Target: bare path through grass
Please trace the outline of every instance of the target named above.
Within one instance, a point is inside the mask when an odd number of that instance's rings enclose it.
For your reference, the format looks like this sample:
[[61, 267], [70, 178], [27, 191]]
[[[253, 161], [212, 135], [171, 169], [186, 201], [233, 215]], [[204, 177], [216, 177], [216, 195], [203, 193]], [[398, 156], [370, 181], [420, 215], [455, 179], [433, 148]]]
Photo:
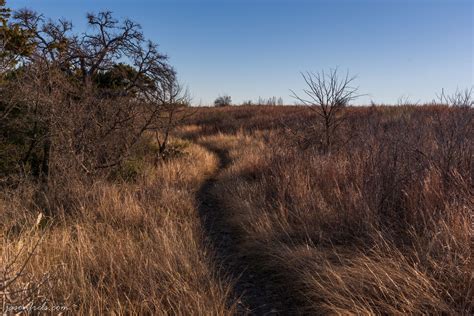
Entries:
[[[341, 144], [338, 150], [327, 154], [319, 148], [319, 127], [305, 131], [301, 126], [313, 126], [314, 118], [302, 113], [292, 117], [286, 111], [268, 107], [210, 109], [203, 111], [180, 130], [184, 137], [217, 154], [221, 161], [214, 156], [213, 177], [200, 188], [199, 199], [203, 202], [199, 210], [204, 234], [211, 238], [219, 256], [213, 258], [212, 266], [240, 280], [230, 291], [242, 296], [242, 305], [256, 314], [270, 312], [287, 315], [355, 314], [374, 315], [412, 315], [424, 314], [473, 315], [472, 222], [471, 212], [473, 208], [472, 129], [472, 110], [433, 105], [421, 107], [361, 107], [346, 109], [348, 118], [340, 135]], [[309, 147], [300, 141], [299, 133], [310, 142]]]
[[197, 195], [199, 212], [203, 227], [207, 235], [217, 254], [217, 258], [221, 263], [216, 265], [220, 267], [221, 273], [229, 275], [235, 280], [233, 298], [240, 298], [237, 308], [238, 314], [264, 315], [274, 315], [281, 314], [284, 309], [278, 296], [272, 292], [270, 284], [263, 278], [251, 272], [251, 260], [240, 253], [238, 243], [238, 232], [226, 222], [226, 213], [219, 200], [212, 192], [214, 188], [219, 185], [218, 175], [232, 163], [226, 149], [207, 146], [207, 149], [215, 153], [219, 159], [219, 164], [215, 174], [210, 177], [202, 186]]

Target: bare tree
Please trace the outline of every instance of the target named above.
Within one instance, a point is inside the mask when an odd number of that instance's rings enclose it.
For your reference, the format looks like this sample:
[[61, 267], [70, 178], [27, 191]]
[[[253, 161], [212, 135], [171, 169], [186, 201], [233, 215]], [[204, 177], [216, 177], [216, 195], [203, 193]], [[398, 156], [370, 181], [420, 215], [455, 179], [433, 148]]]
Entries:
[[214, 101], [214, 105], [217, 107], [229, 106], [233, 103], [232, 102], [231, 96], [227, 95], [224, 95], [220, 96]]
[[292, 90], [292, 96], [315, 112], [320, 119], [323, 125], [324, 140], [323, 143], [323, 150], [326, 152], [330, 151], [333, 141], [335, 133], [344, 120], [343, 109], [352, 101], [359, 97], [358, 87], [351, 86], [357, 77], [351, 76], [347, 71], [345, 75], [340, 76], [337, 68], [331, 69], [327, 72], [323, 71], [316, 73], [311, 72], [301, 73], [306, 85], [306, 89], [303, 89], [303, 94], [299, 95]]

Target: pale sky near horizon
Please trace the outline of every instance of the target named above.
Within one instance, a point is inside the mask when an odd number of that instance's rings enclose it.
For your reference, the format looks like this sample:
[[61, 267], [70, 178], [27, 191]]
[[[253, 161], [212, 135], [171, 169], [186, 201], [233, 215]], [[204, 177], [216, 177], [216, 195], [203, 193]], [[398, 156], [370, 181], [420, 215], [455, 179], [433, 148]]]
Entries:
[[7, 6], [15, 9], [27, 7], [52, 18], [65, 18], [71, 20], [79, 32], [84, 30], [86, 12], [112, 11], [117, 18], [127, 17], [141, 24], [146, 37], [158, 43], [162, 52], [168, 55], [182, 82], [189, 87], [195, 104], [211, 104], [218, 95], [229, 94], [235, 103], [260, 97], [282, 97], [287, 105], [295, 102], [290, 96], [290, 89], [298, 91], [305, 87], [299, 72], [306, 71], [317, 71], [334, 67], [358, 76], [357, 84], [366, 96], [355, 102], [364, 105], [372, 100], [378, 103], [394, 104], [402, 95], [413, 101], [429, 102], [444, 88], [448, 93], [459, 88], [471, 88], [474, 84], [474, 2], [466, 0], [332, 0], [220, 0], [134, 0], [70, 0], [7, 0]]

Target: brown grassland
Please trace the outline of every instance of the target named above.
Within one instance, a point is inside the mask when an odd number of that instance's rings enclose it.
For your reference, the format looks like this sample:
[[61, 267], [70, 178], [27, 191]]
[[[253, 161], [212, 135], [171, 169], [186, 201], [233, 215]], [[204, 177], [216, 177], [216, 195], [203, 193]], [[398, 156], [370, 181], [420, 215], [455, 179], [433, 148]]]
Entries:
[[202, 110], [190, 123], [194, 124], [198, 142], [208, 148], [226, 152], [231, 163], [220, 175], [214, 193], [221, 201], [226, 225], [233, 228], [239, 240], [239, 252], [248, 258], [250, 270], [270, 280], [280, 294], [278, 299], [290, 302], [289, 311], [297, 313], [334, 314], [471, 314], [474, 310], [474, 267], [472, 258], [474, 195], [473, 187], [474, 173], [474, 111], [468, 108], [452, 108], [432, 105], [428, 106], [387, 106], [355, 107], [346, 109], [346, 120], [336, 136], [337, 142], [329, 154], [319, 150], [321, 128], [311, 111], [300, 107], [246, 107]]
[[8, 298], [3, 297], [3, 302], [13, 306], [28, 303], [37, 307], [46, 301], [48, 306], [64, 306], [75, 314], [189, 314], [230, 314], [233, 308], [226, 305], [231, 282], [218, 278], [212, 260], [212, 252], [206, 244], [199, 225], [194, 194], [208, 174], [216, 168], [216, 160], [214, 156], [197, 145], [174, 141], [183, 148], [181, 156], [154, 167], [150, 160], [152, 151], [144, 145], [147, 155], [135, 156], [141, 167], [130, 176], [130, 168], [122, 171], [115, 181], [97, 180], [90, 184], [70, 182], [59, 188], [58, 194], [72, 196], [68, 201], [55, 202], [55, 213], [59, 215], [35, 222], [41, 208], [33, 204], [32, 187], [26, 185], [13, 191], [2, 191], [0, 200], [1, 228], [5, 242], [1, 245], [2, 265], [12, 264], [11, 270], [13, 275], [20, 271], [31, 248], [41, 238], [34, 255], [27, 263], [22, 275], [10, 286], [19, 293]]
[[87, 14], [86, 28], [77, 31], [67, 19], [54, 20], [30, 9], [11, 10], [4, 0], [0, 0], [0, 305], [1, 314], [158, 315], [286, 315], [329, 314], [404, 315], [409, 314], [474, 315], [474, 88], [439, 94], [433, 104], [412, 105], [402, 97], [398, 106], [352, 106], [360, 96], [354, 77], [334, 69], [302, 73], [305, 89], [291, 94], [300, 106], [283, 106], [283, 99], [274, 97], [233, 107], [230, 95], [221, 95], [214, 103], [217, 107], [192, 107], [190, 94], [157, 44], [147, 39], [139, 23], [126, 18], [117, 18], [109, 11]]
[[[55, 186], [57, 200], [46, 200], [35, 196], [34, 186], [28, 181], [0, 193], [0, 228], [4, 240], [0, 248], [4, 280], [10, 272], [10, 296], [1, 302], [64, 305], [76, 314], [139, 314], [223, 315], [236, 313], [238, 301], [232, 289], [236, 279], [216, 257], [214, 246], [202, 226], [196, 193], [209, 177], [216, 178], [211, 191], [223, 216], [218, 224], [227, 226], [237, 244], [237, 255], [245, 258], [247, 272], [265, 279], [285, 308], [281, 313], [314, 314], [470, 314], [474, 312], [473, 218], [474, 204], [474, 111], [470, 108], [430, 106], [395, 106], [348, 107], [344, 111], [346, 119], [336, 133], [331, 151], [321, 151], [321, 128], [314, 114], [305, 107], [249, 106], [200, 109], [177, 130], [170, 145], [176, 153], [162, 162], [154, 163], [153, 140], [145, 138], [120, 170], [110, 178], [96, 178], [92, 183], [71, 179]], [[54, 209], [53, 216], [37, 217], [46, 209], [38, 200]], [[219, 159], [228, 161], [220, 167]]]

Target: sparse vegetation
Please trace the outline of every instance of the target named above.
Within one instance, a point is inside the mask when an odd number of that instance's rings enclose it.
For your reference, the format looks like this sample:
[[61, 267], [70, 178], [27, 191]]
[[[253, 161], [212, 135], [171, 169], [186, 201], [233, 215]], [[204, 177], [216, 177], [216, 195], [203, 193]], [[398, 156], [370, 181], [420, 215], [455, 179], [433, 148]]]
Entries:
[[359, 95], [352, 76], [339, 74], [337, 69], [302, 75], [307, 88], [301, 93], [292, 92], [299, 105], [283, 107], [283, 98], [260, 98], [233, 108], [230, 95], [219, 96], [212, 107], [196, 109], [165, 54], [160, 53], [156, 44], [146, 40], [139, 25], [128, 19], [118, 20], [108, 11], [87, 15], [88, 27], [84, 33], [75, 33], [70, 21], [49, 19], [29, 9], [12, 11], [0, 0], [0, 239], [0, 306], [2, 314], [25, 313], [29, 314], [198, 315], [273, 314], [474, 315], [474, 263], [473, 259], [474, 195], [474, 124], [473, 89], [442, 92], [432, 104], [412, 104], [408, 97], [400, 97], [397, 106], [350, 106]]
[[314, 119], [298, 107], [246, 107], [224, 110], [206, 110], [191, 122], [200, 126], [201, 144], [219, 151], [227, 151], [231, 164], [220, 175], [214, 193], [227, 215], [224, 225], [231, 227], [238, 241], [238, 252], [247, 259], [248, 269], [266, 279], [271, 274], [270, 284], [281, 294], [276, 301], [286, 301], [290, 312], [304, 314], [345, 314], [349, 313], [376, 314], [419, 314], [426, 313], [469, 314], [473, 312], [473, 294], [474, 280], [471, 242], [473, 199], [474, 112], [468, 108], [431, 105], [425, 106], [381, 107], [351, 107], [343, 109], [348, 118], [341, 133], [350, 134], [350, 142], [329, 156], [315, 149], [300, 150], [287, 130], [288, 126], [295, 128]]

